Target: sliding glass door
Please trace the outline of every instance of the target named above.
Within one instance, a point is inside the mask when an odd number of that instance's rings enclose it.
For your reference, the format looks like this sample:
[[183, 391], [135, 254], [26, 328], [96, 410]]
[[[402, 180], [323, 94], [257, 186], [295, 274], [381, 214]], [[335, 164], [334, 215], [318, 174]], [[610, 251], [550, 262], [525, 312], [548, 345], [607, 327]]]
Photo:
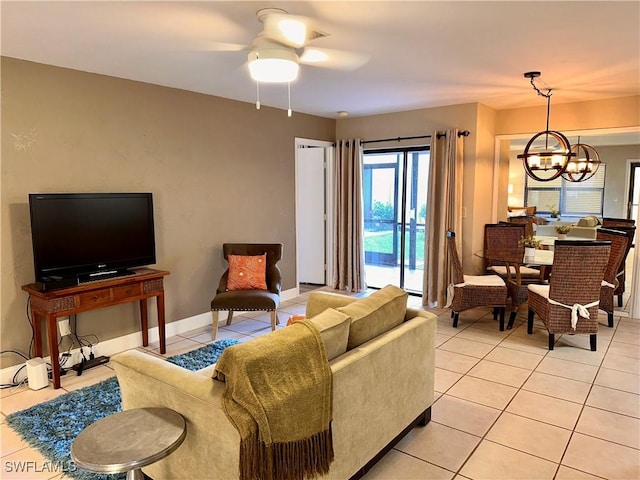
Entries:
[[429, 162], [429, 151], [428, 146], [387, 150], [369, 150], [364, 152], [364, 196], [365, 228], [364, 236], [365, 248], [365, 272], [368, 286], [378, 288], [389, 284], [393, 284], [412, 292], [422, 293], [424, 261], [424, 243]]

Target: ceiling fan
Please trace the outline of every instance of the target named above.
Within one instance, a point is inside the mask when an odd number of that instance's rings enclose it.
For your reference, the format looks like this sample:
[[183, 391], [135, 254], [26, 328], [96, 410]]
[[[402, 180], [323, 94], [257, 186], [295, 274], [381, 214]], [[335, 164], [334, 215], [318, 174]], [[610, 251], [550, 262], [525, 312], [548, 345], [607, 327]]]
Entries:
[[328, 35], [315, 27], [312, 20], [306, 17], [288, 14], [285, 10], [274, 8], [260, 9], [256, 14], [258, 19], [263, 24], [263, 29], [252, 42], [248, 56], [248, 63], [251, 76], [255, 81], [274, 83], [294, 81], [297, 76], [300, 64], [308, 64], [333, 68], [355, 69], [367, 62], [368, 56], [337, 50], [316, 48], [307, 44]]

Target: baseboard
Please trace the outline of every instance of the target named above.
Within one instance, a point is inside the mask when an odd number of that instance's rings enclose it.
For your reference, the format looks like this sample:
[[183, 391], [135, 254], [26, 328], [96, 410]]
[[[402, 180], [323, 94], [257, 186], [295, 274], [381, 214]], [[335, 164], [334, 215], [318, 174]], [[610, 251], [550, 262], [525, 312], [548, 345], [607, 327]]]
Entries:
[[[142, 345], [142, 335], [140, 331], [112, 339], [101, 341], [93, 347], [94, 356], [111, 356], [126, 350], [137, 348]], [[206, 326], [211, 325], [212, 320], [211, 313], [208, 311], [203, 313], [165, 324], [166, 338], [173, 336], [178, 335]], [[26, 378], [26, 370], [25, 363], [16, 365], [0, 370], [0, 382], [3, 384], [9, 384], [13, 383], [13, 377], [20, 368], [25, 367], [19, 375], [17, 379], [18, 382]], [[281, 301], [286, 301], [298, 296], [299, 292], [298, 287], [281, 292]], [[70, 368], [74, 364], [81, 360], [80, 348], [76, 348], [71, 351], [72, 356], [65, 366]], [[159, 331], [157, 326], [148, 329], [149, 343], [159, 342]], [[44, 360], [50, 364], [50, 357], [45, 357]], [[89, 353], [85, 346], [85, 356], [88, 357]]]

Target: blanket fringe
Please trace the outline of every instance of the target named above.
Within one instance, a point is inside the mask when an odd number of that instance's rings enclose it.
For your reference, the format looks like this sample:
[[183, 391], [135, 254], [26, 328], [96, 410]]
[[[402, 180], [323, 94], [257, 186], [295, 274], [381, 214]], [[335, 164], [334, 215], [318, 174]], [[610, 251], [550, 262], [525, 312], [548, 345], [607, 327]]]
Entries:
[[240, 480], [294, 480], [315, 479], [328, 473], [330, 465], [334, 458], [331, 424], [328, 429], [301, 440], [290, 442], [278, 442], [267, 445], [258, 438], [258, 431], [253, 432], [248, 438], [242, 439], [240, 447]]

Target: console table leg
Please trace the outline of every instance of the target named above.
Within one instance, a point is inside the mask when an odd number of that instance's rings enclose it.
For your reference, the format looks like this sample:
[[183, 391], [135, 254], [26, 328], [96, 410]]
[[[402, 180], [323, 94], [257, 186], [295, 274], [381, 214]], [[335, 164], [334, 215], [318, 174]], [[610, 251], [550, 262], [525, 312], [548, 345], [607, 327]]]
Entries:
[[34, 332], [34, 353], [36, 357], [43, 357], [42, 336], [41, 323], [43, 317], [32, 310], [32, 320]]
[[165, 314], [164, 295], [163, 291], [156, 297], [157, 305], [158, 327], [159, 333], [160, 353], [165, 355], [166, 351], [165, 323]]
[[149, 343], [148, 338], [148, 324], [147, 303], [147, 299], [143, 299], [139, 301], [141, 322], [142, 342], [143, 346], [148, 346]]
[[56, 319], [55, 315], [48, 314], [46, 315], [47, 325], [47, 331], [49, 343], [49, 350], [51, 361], [54, 390], [60, 388], [60, 372], [59, 355], [57, 341], [57, 332]]

